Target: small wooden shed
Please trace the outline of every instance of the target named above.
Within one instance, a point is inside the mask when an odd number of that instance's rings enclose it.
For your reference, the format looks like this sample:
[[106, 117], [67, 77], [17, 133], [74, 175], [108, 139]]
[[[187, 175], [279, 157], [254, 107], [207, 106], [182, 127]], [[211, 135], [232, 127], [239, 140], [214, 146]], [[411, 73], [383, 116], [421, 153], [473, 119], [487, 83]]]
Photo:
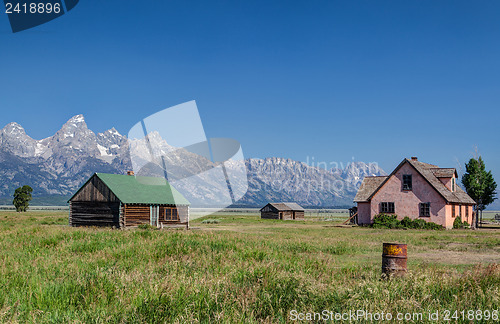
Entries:
[[266, 219], [271, 219], [292, 220], [299, 219], [304, 220], [304, 210], [301, 206], [296, 203], [285, 203], [268, 203], [267, 205], [260, 209], [261, 214], [261, 218]]
[[189, 226], [189, 202], [163, 178], [145, 177], [140, 177], [132, 175], [124, 175], [96, 173], [70, 198], [69, 226], [104, 226], [122, 228], [137, 226], [141, 224], [149, 224], [156, 227], [171, 226]]

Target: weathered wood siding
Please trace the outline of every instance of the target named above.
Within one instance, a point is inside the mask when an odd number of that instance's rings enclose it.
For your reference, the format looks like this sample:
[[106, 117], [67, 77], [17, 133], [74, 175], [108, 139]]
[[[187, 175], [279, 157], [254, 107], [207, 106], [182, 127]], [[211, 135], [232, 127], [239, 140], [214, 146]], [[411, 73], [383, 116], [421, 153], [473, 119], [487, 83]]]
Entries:
[[119, 199], [111, 191], [97, 176], [93, 176], [84, 187], [82, 187], [72, 199], [72, 202], [119, 202]]
[[279, 213], [274, 211], [269, 211], [267, 212], [261, 211], [261, 218], [266, 219], [279, 219]]
[[150, 205], [133, 205], [127, 204], [124, 206], [124, 210], [123, 214], [125, 227], [133, 226], [137, 226], [141, 224], [150, 224]]
[[277, 209], [272, 206], [268, 204], [261, 209], [261, 218], [266, 219], [279, 219], [279, 214]]
[[[123, 212], [123, 216], [124, 222], [125, 227], [133, 226], [137, 226], [141, 224], [150, 224], [150, 205], [131, 205], [129, 204], [124, 206]], [[189, 211], [189, 206], [177, 206], [178, 213], [179, 217], [179, 221], [166, 220], [165, 216], [165, 212], [166, 208], [171, 208], [176, 206], [160, 205], [159, 208], [159, 217], [158, 222], [166, 226], [171, 225], [188, 225]]]
[[281, 211], [282, 215], [281, 219], [286, 220], [293, 220], [293, 211]]
[[295, 213], [295, 219], [303, 219], [301, 220], [305, 219], [305, 215], [304, 211], [297, 211], [293, 212]]
[[98, 177], [93, 176], [72, 199], [70, 203], [69, 222], [69, 226], [102, 226], [121, 227], [120, 220], [120, 203], [118, 199]]
[[70, 226], [99, 226], [120, 227], [120, 202], [78, 202], [72, 201], [70, 205]]

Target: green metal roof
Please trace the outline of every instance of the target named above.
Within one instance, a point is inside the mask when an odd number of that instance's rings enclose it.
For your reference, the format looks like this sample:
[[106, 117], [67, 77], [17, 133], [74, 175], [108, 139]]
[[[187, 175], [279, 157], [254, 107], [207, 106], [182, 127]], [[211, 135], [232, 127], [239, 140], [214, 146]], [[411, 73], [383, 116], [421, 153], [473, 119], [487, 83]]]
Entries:
[[163, 204], [190, 205], [189, 201], [163, 178], [147, 177], [123, 175], [99, 173], [96, 173], [96, 176], [103, 181], [118, 198], [122, 203], [129, 204]]

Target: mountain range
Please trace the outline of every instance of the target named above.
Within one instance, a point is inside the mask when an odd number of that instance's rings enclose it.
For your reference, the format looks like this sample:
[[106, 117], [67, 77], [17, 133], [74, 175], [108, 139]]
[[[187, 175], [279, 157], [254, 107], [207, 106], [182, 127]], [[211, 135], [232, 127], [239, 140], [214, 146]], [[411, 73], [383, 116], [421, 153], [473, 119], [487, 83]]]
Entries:
[[[77, 115], [68, 120], [53, 136], [39, 140], [32, 139], [19, 123], [10, 123], [0, 130], [0, 203], [9, 203], [15, 188], [27, 184], [33, 188], [36, 204], [62, 204], [95, 172], [123, 174], [132, 169], [132, 164], [137, 163], [145, 139], [128, 139], [113, 128], [101, 133], [95, 133], [88, 128], [83, 115]], [[363, 178], [368, 175], [387, 175], [378, 165], [359, 162], [352, 162], [343, 168], [327, 169], [284, 158], [273, 157], [262, 159], [251, 158], [244, 161], [248, 182], [248, 192], [234, 205], [257, 207], [271, 201], [293, 201], [308, 207], [316, 207], [351, 206], [353, 198]], [[166, 162], [183, 166], [175, 170], [174, 174], [196, 174], [202, 164], [212, 168], [211, 162], [203, 161], [189, 152], [171, 146], [156, 132], [148, 134], [149, 143], [163, 154], [176, 151], [176, 154], [167, 154]], [[210, 206], [212, 202], [216, 201], [219, 194], [206, 186], [207, 179], [202, 177], [198, 183], [186, 185], [178, 181], [182, 193], [196, 206]], [[174, 163], [180, 158], [189, 163]], [[226, 164], [231, 173], [232, 164]], [[155, 170], [147, 169], [153, 174]]]

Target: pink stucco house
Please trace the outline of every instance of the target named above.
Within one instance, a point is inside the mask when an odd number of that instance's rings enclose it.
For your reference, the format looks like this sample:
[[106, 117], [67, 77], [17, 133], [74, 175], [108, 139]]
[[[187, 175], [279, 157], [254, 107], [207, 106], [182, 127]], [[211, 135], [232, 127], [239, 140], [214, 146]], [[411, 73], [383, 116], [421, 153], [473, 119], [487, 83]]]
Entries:
[[382, 213], [389, 214], [396, 214], [400, 220], [406, 216], [414, 219], [418, 218], [439, 224], [448, 229], [453, 227], [453, 223], [456, 217], [460, 217], [464, 221], [472, 224], [473, 206], [477, 203], [457, 185], [457, 171], [453, 168], [440, 168], [434, 165], [421, 162], [415, 157], [404, 159], [389, 176], [365, 177], [354, 199], [358, 207], [358, 224], [371, 224], [375, 215]]

